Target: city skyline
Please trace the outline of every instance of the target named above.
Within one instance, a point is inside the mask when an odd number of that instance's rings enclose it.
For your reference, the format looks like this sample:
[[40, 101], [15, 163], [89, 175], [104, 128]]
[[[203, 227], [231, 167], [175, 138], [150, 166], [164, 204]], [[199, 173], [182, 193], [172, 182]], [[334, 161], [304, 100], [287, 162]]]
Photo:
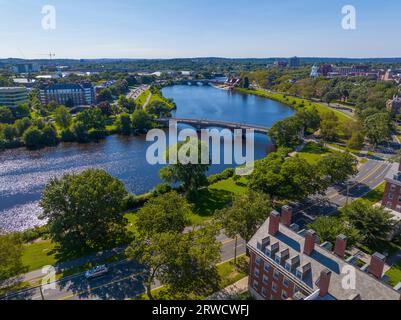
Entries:
[[[141, 0], [131, 1], [122, 0], [117, 3], [106, 1], [70, 2], [34, 0], [29, 2], [2, 0], [0, 6], [5, 14], [0, 21], [0, 28], [2, 39], [0, 46], [1, 58], [14, 58], [37, 59], [45, 58], [46, 52], [55, 52], [56, 58], [89, 59], [109, 58], [156, 59], [208, 57], [247, 58], [285, 57], [295, 56], [308, 57], [369, 58], [393, 58], [398, 56], [401, 51], [401, 44], [393, 40], [397, 38], [397, 13], [401, 8], [401, 4], [393, 0], [377, 5], [370, 1], [355, 0], [350, 3], [338, 0], [327, 3], [311, 0], [298, 3], [288, 0], [278, 3], [274, 1], [254, 1], [252, 6], [228, 1], [193, 3], [189, 6], [182, 0], [165, 1], [157, 0], [145, 1]], [[343, 15], [342, 8], [346, 5], [353, 5], [356, 11], [356, 30], [343, 30], [342, 25]], [[43, 15], [42, 10], [45, 5], [53, 5], [56, 11], [55, 29], [45, 30], [42, 26]]]

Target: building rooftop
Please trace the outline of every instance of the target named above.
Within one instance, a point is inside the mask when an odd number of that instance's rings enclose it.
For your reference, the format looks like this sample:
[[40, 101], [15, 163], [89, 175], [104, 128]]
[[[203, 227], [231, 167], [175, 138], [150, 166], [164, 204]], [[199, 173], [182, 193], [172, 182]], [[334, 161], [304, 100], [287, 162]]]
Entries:
[[[312, 295], [316, 293], [319, 289], [318, 285], [321, 274], [326, 270], [331, 271], [331, 279], [328, 294], [323, 297], [316, 297], [316, 299], [330, 300], [334, 299], [341, 300], [349, 300], [359, 297], [363, 300], [400, 300], [400, 293], [393, 288], [383, 282], [378, 280], [368, 273], [359, 269], [327, 250], [315, 244], [314, 250], [309, 256], [303, 252], [306, 238], [280, 223], [278, 232], [274, 236], [269, 233], [269, 217], [249, 242], [248, 246], [252, 251], [256, 252], [269, 262], [273, 264], [290, 279], [294, 280], [301, 287]], [[298, 268], [290, 272], [286, 267], [285, 262], [280, 264], [264, 253], [272, 247], [275, 247], [280, 254], [286, 252], [289, 258], [286, 262], [293, 261], [297, 261]], [[350, 270], [355, 270], [355, 289], [347, 289], [343, 288], [343, 283]], [[305, 275], [300, 277], [298, 270]]]
[[401, 173], [399, 170], [400, 164], [398, 163], [394, 163], [391, 167], [387, 174], [386, 173], [385, 180], [387, 181], [401, 186]]

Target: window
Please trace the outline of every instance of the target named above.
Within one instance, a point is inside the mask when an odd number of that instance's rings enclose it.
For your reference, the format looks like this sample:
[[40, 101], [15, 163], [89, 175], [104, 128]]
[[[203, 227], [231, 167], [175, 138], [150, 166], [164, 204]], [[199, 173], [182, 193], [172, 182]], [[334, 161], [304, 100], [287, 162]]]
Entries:
[[256, 266], [257, 264], [259, 266], [262, 260], [261, 258], [257, 256], [255, 259]]
[[294, 294], [301, 291], [299, 287], [298, 286], [294, 286]]
[[301, 271], [297, 270], [296, 272], [296, 276], [300, 279], [302, 279], [303, 275]]
[[267, 296], [267, 289], [266, 288], [262, 288], [261, 294], [265, 299]]
[[291, 265], [288, 263], [285, 264], [285, 269], [289, 271], [291, 271]]
[[279, 265], [281, 262], [281, 260], [279, 255], [277, 255], [275, 256], [275, 260]]
[[270, 265], [269, 264], [265, 262], [264, 265], [264, 270], [265, 272], [269, 272], [270, 268]]
[[253, 287], [256, 291], [258, 289], [259, 285], [257, 280], [254, 280], [253, 283]]
[[283, 283], [286, 288], [288, 288], [290, 283], [289, 279], [288, 278], [284, 278]]
[[263, 284], [267, 285], [269, 281], [269, 279], [265, 274], [263, 277]]
[[273, 277], [274, 279], [278, 280], [279, 279], [280, 273], [276, 270], [274, 270]]
[[391, 201], [393, 198], [393, 194], [392, 193], [388, 195], [390, 196], [388, 197]]
[[282, 292], [282, 296], [281, 296], [283, 300], [284, 300], [288, 299], [288, 295], [286, 291], [283, 290]]
[[257, 278], [259, 278], [260, 273], [258, 268], [255, 268], [254, 272], [254, 276]]
[[396, 187], [395, 185], [391, 185], [390, 189], [392, 192], [395, 191]]
[[276, 283], [273, 283], [272, 287], [272, 291], [276, 293], [277, 293], [278, 289], [278, 287]]

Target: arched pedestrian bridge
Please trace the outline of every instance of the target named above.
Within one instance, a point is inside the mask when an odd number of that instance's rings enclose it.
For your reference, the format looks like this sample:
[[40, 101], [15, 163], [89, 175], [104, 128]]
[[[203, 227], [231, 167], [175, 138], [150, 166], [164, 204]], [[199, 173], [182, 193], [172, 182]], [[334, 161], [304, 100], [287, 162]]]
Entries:
[[197, 129], [204, 129], [210, 127], [215, 127], [233, 130], [237, 129], [248, 130], [254, 130], [255, 133], [268, 134], [269, 128], [263, 126], [253, 125], [243, 123], [222, 121], [218, 120], [197, 119], [177, 118], [161, 118], [155, 121], [162, 124], [168, 126], [170, 121], [175, 121], [179, 123], [190, 125]]

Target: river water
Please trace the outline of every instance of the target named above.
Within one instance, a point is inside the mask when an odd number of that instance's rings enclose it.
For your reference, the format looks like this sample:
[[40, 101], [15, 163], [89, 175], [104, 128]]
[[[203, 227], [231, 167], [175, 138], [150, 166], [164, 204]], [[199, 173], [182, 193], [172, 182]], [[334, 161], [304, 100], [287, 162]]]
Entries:
[[[46, 223], [37, 218], [41, 211], [38, 202], [45, 185], [53, 177], [61, 177], [64, 173], [77, 172], [90, 168], [98, 168], [106, 170], [112, 175], [121, 180], [129, 191], [138, 194], [147, 192], [161, 182], [158, 175], [161, 165], [150, 165], [146, 160], [145, 153], [151, 142], [147, 142], [145, 136], [135, 137], [122, 137], [115, 134], [98, 143], [85, 144], [69, 143], [63, 143], [58, 146], [37, 151], [30, 151], [22, 149], [7, 150], [0, 152], [0, 229], [7, 231], [20, 231]], [[294, 111], [283, 104], [270, 100], [250, 95], [245, 95], [217, 89], [209, 86], [181, 86], [164, 87], [163, 94], [169, 98], [173, 98], [177, 105], [175, 117], [231, 121], [270, 127], [276, 122], [292, 115]], [[268, 137], [261, 135], [256, 135], [255, 144], [255, 158], [260, 159], [264, 157], [273, 149]], [[212, 165], [209, 174], [220, 172], [231, 165]]]

